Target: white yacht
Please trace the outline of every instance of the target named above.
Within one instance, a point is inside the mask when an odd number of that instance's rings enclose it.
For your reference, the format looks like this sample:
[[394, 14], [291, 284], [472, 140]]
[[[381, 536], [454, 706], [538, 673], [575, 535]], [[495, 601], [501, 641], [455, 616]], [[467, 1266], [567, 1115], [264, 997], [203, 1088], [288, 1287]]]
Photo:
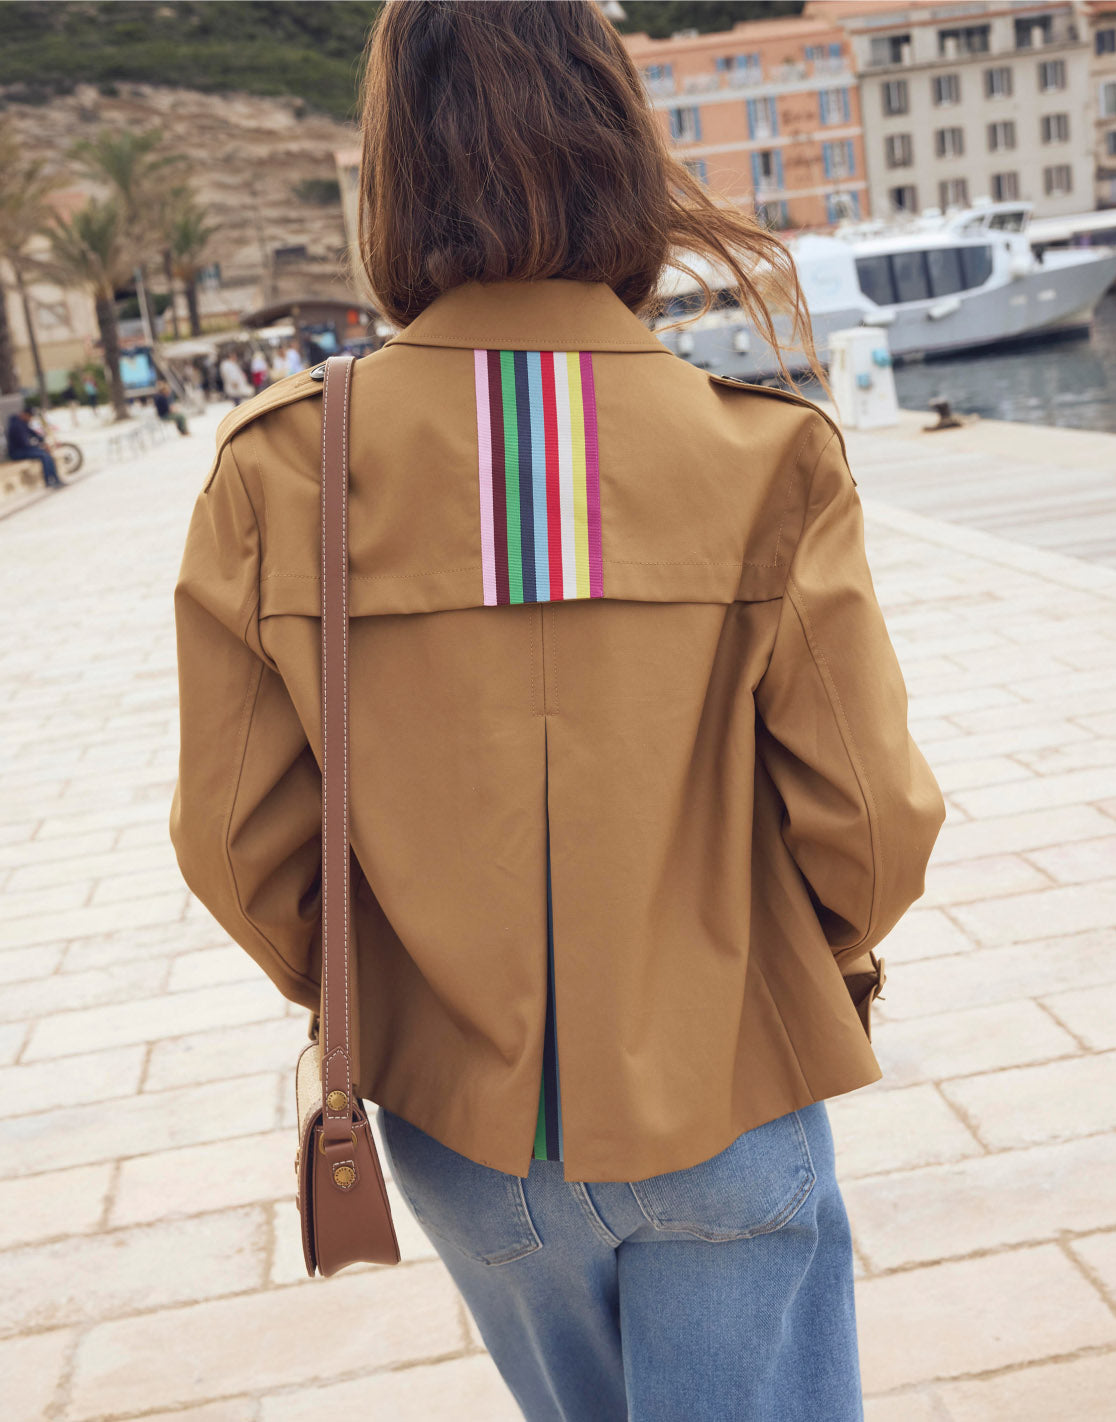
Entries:
[[[788, 240], [810, 315], [819, 358], [826, 363], [831, 332], [857, 326], [887, 327], [890, 354], [896, 362], [1089, 330], [1097, 302], [1116, 277], [1116, 248], [1102, 246], [1032, 249], [1027, 231], [1032, 205], [1022, 202], [979, 202], [968, 208], [943, 214], [933, 209], [901, 226], [867, 222], [840, 224], [831, 235], [803, 233]], [[698, 268], [719, 294], [713, 311], [681, 330], [659, 331], [660, 339], [681, 357], [702, 368], [755, 381], [775, 374], [779, 367], [771, 349], [732, 300], [726, 274], [703, 263]], [[674, 272], [661, 290], [668, 304], [656, 328], [700, 308], [700, 290], [692, 278]], [[776, 333], [783, 340], [789, 333], [789, 317], [775, 317]], [[805, 358], [791, 353], [784, 356], [792, 371], [806, 368]]]

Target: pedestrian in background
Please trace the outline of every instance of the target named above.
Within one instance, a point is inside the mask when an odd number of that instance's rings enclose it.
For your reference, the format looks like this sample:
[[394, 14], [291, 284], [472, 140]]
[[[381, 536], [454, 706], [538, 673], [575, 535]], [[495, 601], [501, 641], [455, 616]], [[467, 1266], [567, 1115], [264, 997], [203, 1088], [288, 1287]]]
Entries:
[[286, 348], [285, 355], [286, 373], [290, 375], [297, 374], [306, 367], [297, 345], [293, 340]]
[[56, 465], [47, 443], [46, 438], [33, 427], [34, 407], [27, 407], [10, 415], [6, 429], [7, 456], [10, 461], [37, 461], [41, 466], [44, 484], [48, 488], [59, 489], [65, 486], [58, 475]]
[[[825, 1100], [878, 1080], [867, 1009], [883, 978], [874, 949], [923, 889], [925, 865], [945, 815], [941, 792], [907, 728], [907, 694], [866, 564], [861, 507], [838, 427], [804, 396], [715, 377], [673, 355], [648, 328], [662, 279], [679, 252], [723, 267], [740, 306], [777, 351], [772, 310], [791, 313], [789, 341], [813, 347], [791, 253], [733, 201], [718, 201], [668, 149], [641, 79], [616, 31], [589, 0], [394, 0], [380, 10], [367, 57], [360, 195], [360, 256], [379, 310], [400, 330], [351, 372], [349, 721], [354, 933], [359, 950], [353, 1090], [374, 1103], [395, 1182], [460, 1289], [500, 1372], [529, 1422], [859, 1422], [862, 1415], [852, 1247]], [[170, 830], [187, 883], [290, 1000], [317, 1011], [321, 996], [319, 539], [313, 533], [323, 386], [308, 373], [273, 403], [228, 415], [188, 536], [176, 599], [182, 752]]]
[[219, 375], [224, 394], [235, 406], [255, 393], [234, 351], [229, 349], [219, 363]]
[[169, 421], [174, 423], [180, 435], [185, 436], [189, 434], [186, 418], [182, 413], [173, 409], [176, 397], [172, 393], [168, 382], [161, 378], [157, 383], [156, 390], [153, 401], [157, 417], [162, 421]]
[[273, 350], [268, 364], [270, 384], [286, 378], [288, 372], [287, 365], [282, 351], [276, 346]]
[[249, 368], [249, 377], [254, 390], [258, 391], [263, 389], [267, 385], [269, 377], [269, 367], [267, 359], [261, 349], [255, 348], [252, 353]]

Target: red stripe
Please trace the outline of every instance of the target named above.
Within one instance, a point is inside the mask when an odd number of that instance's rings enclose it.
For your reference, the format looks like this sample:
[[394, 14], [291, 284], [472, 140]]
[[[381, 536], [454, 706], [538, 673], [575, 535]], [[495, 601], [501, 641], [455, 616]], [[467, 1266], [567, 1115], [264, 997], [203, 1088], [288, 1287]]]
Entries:
[[506, 478], [501, 366], [499, 350], [489, 350], [487, 354], [489, 383], [489, 407], [492, 451], [493, 517], [497, 605], [510, 604], [508, 564], [508, 551], [506, 497]]
[[554, 352], [543, 350], [540, 354], [546, 467], [547, 531], [549, 556], [550, 600], [563, 600], [562, 543], [556, 403], [554, 376]]

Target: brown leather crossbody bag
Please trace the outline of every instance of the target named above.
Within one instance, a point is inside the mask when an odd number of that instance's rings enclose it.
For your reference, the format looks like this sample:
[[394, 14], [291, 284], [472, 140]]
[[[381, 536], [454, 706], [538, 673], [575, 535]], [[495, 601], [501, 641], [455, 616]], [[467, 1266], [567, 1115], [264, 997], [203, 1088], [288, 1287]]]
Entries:
[[352, 950], [352, 889], [350, 880], [348, 726], [349, 674], [348, 536], [349, 412], [353, 356], [336, 356], [325, 361], [323, 392], [321, 557], [322, 720], [322, 992], [320, 1012], [310, 1019], [311, 1042], [298, 1055], [295, 1084], [299, 1137], [295, 1166], [304, 1255], [308, 1274], [329, 1276], [355, 1262], [399, 1263], [400, 1254], [371, 1123], [355, 1089], [353, 1065], [353, 1013], [357, 1005], [355, 955]]

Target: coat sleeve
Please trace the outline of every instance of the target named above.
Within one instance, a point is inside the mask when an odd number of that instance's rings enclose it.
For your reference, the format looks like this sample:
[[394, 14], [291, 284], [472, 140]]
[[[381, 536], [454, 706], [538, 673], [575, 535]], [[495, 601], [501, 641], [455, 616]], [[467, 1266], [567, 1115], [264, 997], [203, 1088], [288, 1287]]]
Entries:
[[260, 535], [255, 513], [229, 443], [193, 510], [175, 596], [180, 715], [179, 774], [171, 811], [170, 834], [182, 873], [190, 889], [290, 1000], [316, 1011], [320, 1000], [321, 779], [319, 769], [284, 683], [261, 647], [259, 636]]
[[762, 760], [784, 803], [782, 837], [807, 884], [829, 945], [846, 972], [885, 936], [923, 891], [927, 862], [946, 813], [939, 787], [907, 728], [907, 692], [873, 587], [865, 551], [862, 510], [840, 441], [834, 431], [818, 455], [807, 496], [802, 534], [792, 558], [770, 661], [755, 695], [762, 726], [756, 738]]

